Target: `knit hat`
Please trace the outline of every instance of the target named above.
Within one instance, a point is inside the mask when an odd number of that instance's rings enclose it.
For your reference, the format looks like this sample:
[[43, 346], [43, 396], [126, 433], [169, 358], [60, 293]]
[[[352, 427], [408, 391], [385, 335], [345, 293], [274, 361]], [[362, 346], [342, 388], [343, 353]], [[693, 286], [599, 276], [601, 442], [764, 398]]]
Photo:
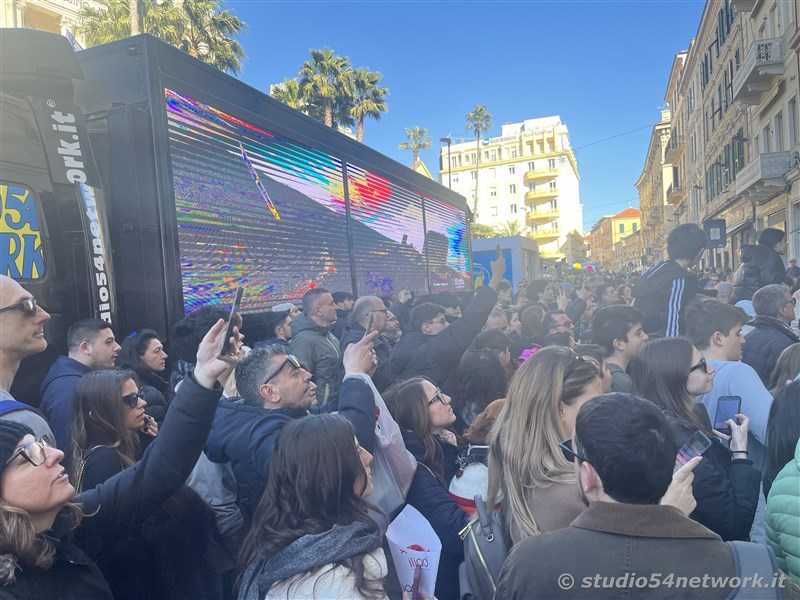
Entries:
[[0, 477], [7, 467], [7, 463], [13, 454], [21, 439], [26, 435], [34, 435], [34, 432], [27, 426], [13, 421], [5, 420], [0, 420]]

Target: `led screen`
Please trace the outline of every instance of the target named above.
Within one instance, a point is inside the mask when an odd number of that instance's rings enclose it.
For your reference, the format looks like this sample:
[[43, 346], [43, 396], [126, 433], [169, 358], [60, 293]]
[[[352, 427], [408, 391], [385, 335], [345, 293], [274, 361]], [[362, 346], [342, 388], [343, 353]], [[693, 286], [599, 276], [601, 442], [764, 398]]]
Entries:
[[[352, 290], [343, 169], [340, 159], [257, 127], [171, 90], [165, 89], [184, 305], [187, 314], [206, 304], [229, 304], [237, 284], [247, 284], [242, 312], [259, 312], [277, 303], [297, 300], [308, 290], [320, 285], [332, 290]], [[347, 184], [351, 215], [349, 230], [354, 250], [355, 276], [359, 293], [390, 293], [403, 289], [424, 290], [427, 274], [425, 253], [432, 242], [426, 240], [421, 196], [385, 178], [348, 163]], [[436, 208], [428, 231], [447, 236], [456, 231], [458, 242], [448, 239], [446, 257], [436, 268], [442, 281], [460, 281], [448, 287], [461, 287], [468, 279], [468, 254], [463, 241], [464, 213], [435, 200]], [[444, 247], [444, 241], [436, 239], [435, 248]]]

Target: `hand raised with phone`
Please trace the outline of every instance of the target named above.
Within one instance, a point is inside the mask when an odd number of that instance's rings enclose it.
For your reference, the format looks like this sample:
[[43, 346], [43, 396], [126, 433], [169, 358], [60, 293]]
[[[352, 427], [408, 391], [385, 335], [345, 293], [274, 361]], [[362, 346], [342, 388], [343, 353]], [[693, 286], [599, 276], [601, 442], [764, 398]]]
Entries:
[[715, 429], [714, 434], [721, 439], [729, 442], [729, 447], [731, 452], [743, 451], [747, 452], [748, 442], [749, 418], [745, 415], [737, 412], [736, 419], [730, 419], [725, 423], [730, 429], [730, 436]]

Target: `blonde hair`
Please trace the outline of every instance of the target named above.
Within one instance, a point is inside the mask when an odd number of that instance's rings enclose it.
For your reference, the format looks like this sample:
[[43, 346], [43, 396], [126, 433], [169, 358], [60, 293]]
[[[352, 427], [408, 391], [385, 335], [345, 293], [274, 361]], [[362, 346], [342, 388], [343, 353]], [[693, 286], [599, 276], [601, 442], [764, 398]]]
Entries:
[[[51, 568], [55, 561], [56, 553], [55, 545], [52, 540], [42, 532], [38, 534], [35, 530], [29, 514], [24, 510], [11, 506], [0, 499], [0, 562], [4, 564], [0, 572], [0, 587], [14, 582], [16, 569], [21, 568], [18, 563], [26, 567], [33, 567], [45, 570]], [[63, 506], [58, 518], [65, 514], [70, 520], [70, 528], [74, 529], [79, 525], [83, 517], [81, 505], [73, 502], [68, 502]]]
[[492, 429], [490, 437], [488, 500], [491, 506], [502, 503], [508, 529], [519, 532], [525, 537], [538, 535], [540, 531], [533, 517], [530, 505], [530, 494], [536, 487], [559, 483], [575, 482], [572, 464], [564, 457], [559, 445], [563, 437], [560, 424], [560, 403], [571, 405], [583, 392], [585, 387], [599, 377], [599, 369], [593, 361], [589, 362], [570, 349], [561, 347], [549, 347], [536, 352], [533, 357], [524, 363], [511, 380], [505, 404]]

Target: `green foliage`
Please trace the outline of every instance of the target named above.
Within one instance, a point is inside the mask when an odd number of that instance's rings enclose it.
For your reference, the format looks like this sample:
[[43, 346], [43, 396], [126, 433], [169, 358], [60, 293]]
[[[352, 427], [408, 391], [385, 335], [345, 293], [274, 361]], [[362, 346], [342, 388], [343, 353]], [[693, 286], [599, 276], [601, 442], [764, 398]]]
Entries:
[[408, 142], [404, 142], [398, 145], [401, 150], [411, 150], [413, 154], [413, 158], [412, 167], [417, 164], [419, 153], [421, 150], [432, 146], [432, 140], [431, 136], [427, 135], [428, 130], [415, 125], [412, 129], [405, 128], [405, 132]]
[[490, 226], [476, 223], [475, 223], [470, 226], [470, 233], [472, 239], [482, 239], [495, 237], [498, 235], [494, 228]]
[[241, 44], [233, 38], [247, 32], [247, 25], [230, 11], [221, 10], [221, 0], [138, 0], [132, 5], [126, 0], [109, 0], [106, 11], [85, 5], [80, 14], [79, 30], [90, 47], [128, 37], [131, 33], [131, 11], [135, 8], [139, 23], [138, 31], [153, 35], [222, 70], [236, 74], [241, 71], [245, 55]]
[[513, 221], [508, 221], [504, 224], [498, 227], [497, 231], [497, 235], [502, 236], [517, 236], [524, 235], [524, 228], [518, 219]]

